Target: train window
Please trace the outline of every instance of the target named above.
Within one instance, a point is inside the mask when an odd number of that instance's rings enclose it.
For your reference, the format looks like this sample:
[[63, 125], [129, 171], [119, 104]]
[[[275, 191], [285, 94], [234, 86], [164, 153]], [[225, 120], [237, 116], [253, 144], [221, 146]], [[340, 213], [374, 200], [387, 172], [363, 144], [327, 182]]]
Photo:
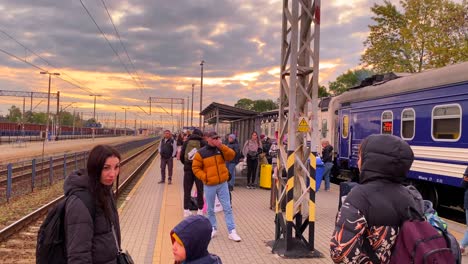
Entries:
[[322, 138], [326, 138], [327, 136], [328, 129], [327, 126], [327, 119], [322, 119], [322, 126], [321, 130]]
[[460, 105], [456, 104], [451, 104], [449, 105], [440, 105], [433, 108], [432, 115], [432, 136], [433, 140], [438, 141], [456, 141], [460, 138], [461, 134], [461, 109]]
[[381, 134], [392, 134], [393, 130], [393, 115], [392, 111], [385, 111], [382, 113], [381, 120]]
[[342, 124], [342, 136], [343, 138], [347, 138], [348, 137], [349, 129], [349, 120], [348, 115], [344, 115], [343, 117]]
[[415, 113], [414, 109], [405, 109], [402, 111], [401, 118], [401, 136], [402, 138], [407, 140], [411, 140], [414, 138], [415, 132]]

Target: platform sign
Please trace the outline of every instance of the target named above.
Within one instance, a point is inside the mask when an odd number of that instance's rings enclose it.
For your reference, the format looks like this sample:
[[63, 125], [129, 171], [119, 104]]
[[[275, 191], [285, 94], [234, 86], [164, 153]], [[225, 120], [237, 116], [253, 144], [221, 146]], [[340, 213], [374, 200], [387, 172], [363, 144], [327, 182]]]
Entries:
[[310, 130], [309, 124], [307, 122], [305, 117], [302, 117], [299, 119], [297, 131], [300, 132], [309, 132]]

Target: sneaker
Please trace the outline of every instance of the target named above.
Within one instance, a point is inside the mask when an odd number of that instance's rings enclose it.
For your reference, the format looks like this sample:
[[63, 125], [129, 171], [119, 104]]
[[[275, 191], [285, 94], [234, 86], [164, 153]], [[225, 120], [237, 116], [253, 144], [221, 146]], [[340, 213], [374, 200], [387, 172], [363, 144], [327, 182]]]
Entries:
[[460, 247], [460, 253], [465, 256], [466, 254], [465, 248], [464, 247]]
[[187, 209], [185, 209], [183, 214], [184, 218], [192, 215], [191, 211]]
[[197, 214], [198, 215], [204, 215], [203, 210], [202, 209], [198, 209]]
[[233, 229], [230, 233], [228, 237], [230, 239], [236, 242], [240, 242], [241, 240], [240, 236], [237, 233], [235, 229]]
[[252, 184], [251, 187], [251, 189], [256, 189], [256, 185], [254, 184]]
[[211, 238], [214, 238], [216, 236], [217, 232], [218, 231], [214, 228], [213, 227], [211, 234]]
[[251, 189], [250, 184], [247, 184], [247, 189]]
[[172, 184], [172, 180], [168, 180], [168, 185], [171, 185]]
[[164, 184], [166, 182], [164, 180], [160, 180], [159, 182], [158, 180], [158, 184]]

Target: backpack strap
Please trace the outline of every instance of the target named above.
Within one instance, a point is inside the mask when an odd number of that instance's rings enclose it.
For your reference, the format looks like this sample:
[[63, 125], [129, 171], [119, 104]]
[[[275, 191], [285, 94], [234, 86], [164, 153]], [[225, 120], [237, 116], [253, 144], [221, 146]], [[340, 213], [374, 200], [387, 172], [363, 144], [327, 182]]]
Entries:
[[88, 210], [94, 222], [95, 217], [96, 213], [96, 209], [95, 205], [94, 200], [91, 194], [88, 190], [84, 189], [78, 189], [70, 194], [69, 197], [72, 195], [74, 195], [77, 197], [84, 203]]

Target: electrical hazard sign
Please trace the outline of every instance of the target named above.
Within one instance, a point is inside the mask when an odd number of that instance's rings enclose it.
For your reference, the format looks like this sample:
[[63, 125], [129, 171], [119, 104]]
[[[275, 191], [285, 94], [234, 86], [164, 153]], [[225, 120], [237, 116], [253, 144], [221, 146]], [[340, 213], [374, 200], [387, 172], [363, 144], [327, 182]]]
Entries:
[[310, 130], [309, 124], [307, 123], [306, 118], [303, 117], [299, 119], [297, 131], [300, 132], [309, 132]]

